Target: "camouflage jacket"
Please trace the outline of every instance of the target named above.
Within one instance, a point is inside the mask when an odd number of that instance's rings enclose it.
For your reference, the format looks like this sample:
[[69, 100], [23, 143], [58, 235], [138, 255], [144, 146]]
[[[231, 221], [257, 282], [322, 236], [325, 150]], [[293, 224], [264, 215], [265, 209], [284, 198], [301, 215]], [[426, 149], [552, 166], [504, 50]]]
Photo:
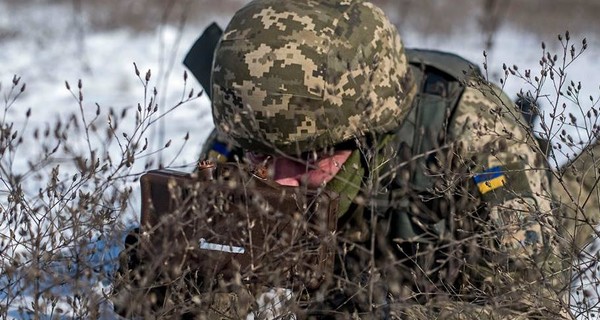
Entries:
[[[355, 278], [386, 279], [385, 291], [397, 301], [428, 303], [437, 299], [430, 297], [460, 295], [464, 301], [493, 305], [518, 301], [508, 314], [514, 315], [536, 309], [544, 314], [569, 316], [556, 297], [566, 283], [559, 276], [566, 273], [556, 237], [556, 218], [551, 205], [546, 161], [521, 115], [512, 102], [498, 87], [485, 81], [474, 72], [469, 77], [444, 59], [458, 59], [441, 53], [408, 50], [408, 55], [421, 86], [407, 119], [397, 130], [366, 142], [362, 160], [345, 166], [361, 167], [364, 173], [360, 190], [352, 189], [348, 209], [339, 214], [340, 274], [335, 287], [350, 292], [365, 290], [365, 282], [356, 283]], [[213, 131], [205, 144], [201, 157], [226, 158], [243, 157], [242, 153]], [[352, 288], [342, 283], [354, 283]], [[389, 279], [397, 279], [392, 286]]]

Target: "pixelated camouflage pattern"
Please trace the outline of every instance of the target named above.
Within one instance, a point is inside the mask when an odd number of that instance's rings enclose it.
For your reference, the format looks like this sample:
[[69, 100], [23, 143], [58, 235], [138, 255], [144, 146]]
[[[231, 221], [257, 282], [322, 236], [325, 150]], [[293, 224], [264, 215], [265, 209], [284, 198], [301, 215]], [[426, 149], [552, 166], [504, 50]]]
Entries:
[[[498, 87], [479, 81], [472, 81], [461, 97], [455, 112], [448, 125], [450, 143], [464, 145], [455, 156], [460, 159], [473, 159], [484, 167], [503, 166], [517, 162], [523, 164], [518, 176], [523, 178], [517, 188], [510, 190], [515, 196], [505, 201], [490, 201], [490, 222], [500, 237], [489, 246], [497, 249], [499, 254], [508, 257], [504, 262], [486, 262], [477, 267], [486, 278], [486, 283], [492, 287], [507, 286], [506, 291], [493, 298], [497, 305], [475, 305], [467, 301], [435, 301], [425, 305], [417, 305], [405, 299], [416, 294], [409, 288], [397, 289], [405, 293], [393, 296], [390, 306], [392, 314], [400, 318], [421, 319], [523, 319], [538, 318], [573, 319], [566, 304], [565, 287], [568, 283], [569, 271], [561, 251], [564, 246], [557, 237], [557, 222], [552, 208], [547, 165], [543, 157], [536, 151], [534, 138], [522, 123], [519, 114], [510, 100]], [[369, 231], [358, 227], [364, 233], [363, 238], [369, 238]], [[391, 290], [395, 284], [391, 279], [386, 279]], [[356, 233], [352, 226], [346, 234]]]
[[[473, 306], [468, 302], [455, 301], [423, 307], [391, 303], [397, 314], [416, 319], [446, 318], [451, 319], [502, 319], [506, 318], [527, 319], [534, 314], [543, 318], [550, 316], [560, 319], [573, 319], [566, 304], [568, 289], [569, 265], [561, 251], [566, 245], [557, 232], [556, 210], [552, 208], [547, 164], [542, 154], [536, 151], [534, 138], [524, 125], [521, 118], [512, 101], [497, 87], [481, 80], [473, 80], [465, 90], [448, 125], [450, 143], [465, 146], [454, 156], [459, 159], [475, 159], [482, 169], [496, 166], [505, 167], [515, 163], [521, 164], [523, 168], [510, 173], [521, 179], [514, 189], [505, 190], [515, 196], [489, 202], [491, 223], [499, 237], [488, 246], [497, 250], [499, 255], [505, 256], [506, 260], [480, 264], [478, 268], [491, 287], [506, 286], [510, 294], [502, 294], [496, 298], [499, 304], [504, 304], [504, 308], [481, 306]], [[395, 297], [394, 301], [402, 301], [415, 293]], [[364, 237], [369, 237], [367, 232]]]
[[[454, 141], [463, 141], [466, 147], [464, 157], [476, 155], [479, 163], [488, 168], [499, 166], [503, 168], [513, 163], [523, 164], [522, 173], [527, 185], [518, 191], [525, 194], [499, 203], [491, 208], [491, 217], [499, 227], [505, 228], [507, 234], [499, 241], [506, 249], [515, 251], [515, 256], [519, 252], [527, 256], [538, 252], [547, 245], [545, 238], [552, 233], [554, 226], [554, 217], [551, 208], [551, 197], [548, 184], [546, 162], [540, 154], [536, 153], [531, 135], [516, 121], [520, 116], [507, 96], [494, 86], [473, 84], [466, 88], [460, 101], [455, 120], [449, 129]], [[534, 232], [538, 236], [531, 236], [537, 241], [525, 241], [527, 231]]]
[[[367, 132], [385, 133], [400, 128], [416, 93], [416, 87], [399, 36], [382, 12], [367, 2], [353, 1], [264, 1], [253, 2], [238, 12], [226, 30], [217, 51], [213, 69], [213, 115], [216, 127], [222, 136], [227, 136], [246, 149], [258, 152], [295, 154], [335, 144]], [[451, 143], [464, 146], [456, 158], [475, 159], [481, 170], [497, 166], [508, 167], [516, 163], [521, 166], [511, 172], [517, 179], [514, 189], [503, 188], [510, 197], [489, 202], [490, 220], [498, 237], [488, 246], [507, 258], [499, 264], [482, 263], [482, 272], [491, 285], [507, 285], [512, 293], [503, 303], [527, 306], [523, 309], [509, 310], [505, 315], [527, 318], [527, 313], [534, 310], [560, 318], [572, 318], [555, 287], [565, 284], [560, 278], [567, 274], [556, 229], [558, 224], [552, 206], [545, 158], [535, 150], [535, 141], [513, 103], [499, 88], [479, 79], [472, 79], [462, 95], [448, 126]], [[504, 318], [492, 309], [481, 308], [485, 318]], [[450, 308], [457, 311], [462, 303], [458, 302]]]
[[339, 143], [368, 132], [387, 132], [397, 127], [406, 114], [415, 88], [412, 81], [402, 43], [396, 29], [379, 9], [368, 2], [349, 0], [345, 1], [331, 0], [314, 1], [310, 0], [283, 1], [277, 0], [261, 0], [252, 2], [236, 13], [227, 27], [216, 51], [212, 74], [213, 116], [217, 129], [231, 137], [244, 148], [267, 153], [281, 152], [295, 154]]
[[[522, 175], [523, 181], [518, 181], [520, 190], [507, 190], [516, 194], [505, 201], [500, 201], [491, 207], [491, 220], [501, 232], [500, 250], [508, 255], [510, 263], [518, 273], [507, 275], [513, 279], [515, 293], [521, 288], [522, 292], [535, 290], [534, 294], [520, 296], [520, 302], [533, 307], [529, 310], [544, 310], [544, 315], [552, 314], [561, 319], [572, 319], [566, 304], [570, 271], [566, 265], [570, 265], [569, 256], [564, 255], [565, 242], [558, 233], [560, 213], [552, 206], [553, 197], [548, 178], [548, 167], [543, 155], [537, 151], [535, 138], [527, 129], [512, 102], [498, 87], [479, 81], [473, 81], [466, 89], [459, 103], [456, 116], [450, 129], [454, 141], [463, 141], [467, 147], [464, 157], [475, 156], [487, 167], [502, 166], [517, 162], [523, 164]], [[528, 290], [527, 283], [533, 286]], [[489, 272], [496, 273], [497, 269]], [[529, 278], [522, 275], [527, 273]]]

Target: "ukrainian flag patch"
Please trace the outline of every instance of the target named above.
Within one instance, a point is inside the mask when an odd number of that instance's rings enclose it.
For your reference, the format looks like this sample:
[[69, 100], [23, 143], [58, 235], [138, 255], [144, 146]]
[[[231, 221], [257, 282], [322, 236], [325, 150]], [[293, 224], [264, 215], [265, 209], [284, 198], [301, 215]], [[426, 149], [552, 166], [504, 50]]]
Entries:
[[481, 194], [486, 194], [486, 193], [496, 189], [502, 187], [507, 181], [506, 175], [502, 167], [497, 166], [486, 170], [482, 173], [475, 174], [473, 178], [478, 187]]
[[210, 150], [208, 155], [209, 159], [213, 159], [221, 163], [226, 162], [230, 154], [230, 151], [226, 144], [216, 141], [215, 141], [212, 146], [211, 150]]

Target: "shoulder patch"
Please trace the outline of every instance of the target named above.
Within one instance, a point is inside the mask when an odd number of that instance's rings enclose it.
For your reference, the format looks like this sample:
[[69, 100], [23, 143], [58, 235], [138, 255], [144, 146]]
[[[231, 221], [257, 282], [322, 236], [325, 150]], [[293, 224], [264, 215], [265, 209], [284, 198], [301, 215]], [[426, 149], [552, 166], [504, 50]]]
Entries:
[[491, 205], [503, 203], [514, 198], [531, 197], [532, 193], [528, 178], [525, 173], [526, 168], [522, 162], [515, 162], [504, 165], [492, 167], [487, 169], [473, 175], [473, 180], [477, 186], [483, 200]]
[[222, 143], [218, 141], [214, 141], [208, 154], [208, 158], [211, 159], [215, 160], [218, 162], [226, 162], [231, 152], [226, 144]]
[[473, 176], [473, 178], [478, 187], [481, 194], [486, 194], [486, 193], [501, 187], [506, 183], [507, 178], [504, 170], [502, 166], [497, 166], [486, 170], [481, 173], [478, 173]]

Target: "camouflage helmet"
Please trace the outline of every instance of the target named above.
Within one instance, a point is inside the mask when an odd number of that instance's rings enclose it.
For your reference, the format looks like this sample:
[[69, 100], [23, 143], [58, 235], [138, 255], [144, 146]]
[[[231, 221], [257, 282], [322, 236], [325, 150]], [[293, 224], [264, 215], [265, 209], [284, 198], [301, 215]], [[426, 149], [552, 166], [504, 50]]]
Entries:
[[212, 73], [213, 117], [217, 130], [229, 136], [243, 148], [268, 153], [282, 152], [292, 154], [319, 149], [340, 143], [369, 132], [380, 133], [395, 129], [405, 117], [415, 92], [415, 88], [401, 40], [396, 29], [379, 8], [368, 2], [348, 0], [296, 0], [292, 1], [272, 0], [257, 0], [250, 3], [236, 13], [227, 27], [216, 50]]

